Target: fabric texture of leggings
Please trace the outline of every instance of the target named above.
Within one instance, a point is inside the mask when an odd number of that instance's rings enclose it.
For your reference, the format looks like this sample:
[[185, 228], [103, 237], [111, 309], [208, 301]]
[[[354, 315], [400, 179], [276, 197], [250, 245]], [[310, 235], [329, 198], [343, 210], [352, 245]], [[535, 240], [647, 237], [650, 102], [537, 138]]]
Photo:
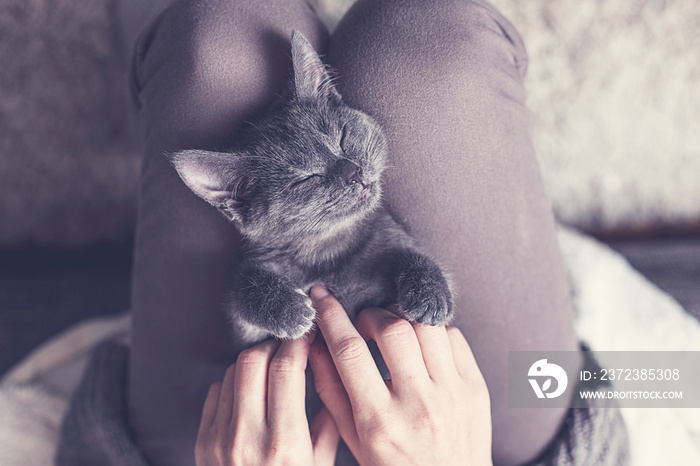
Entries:
[[143, 162], [134, 267], [132, 301], [134, 318], [129, 379], [129, 420], [137, 442], [152, 465], [193, 465], [194, 444], [203, 401], [210, 383], [220, 380], [242, 346], [231, 339], [223, 304], [238, 263], [240, 239], [234, 228], [216, 211], [185, 188], [165, 154], [185, 148], [220, 149], [234, 142], [241, 123], [272, 101], [290, 75], [289, 40], [293, 29], [301, 31], [338, 72], [337, 86], [348, 103], [373, 115], [385, 128], [389, 142], [389, 164], [384, 181], [386, 202], [394, 215], [449, 271], [456, 287], [456, 324], [466, 335], [488, 385], [492, 400], [494, 464], [519, 464], [534, 459], [556, 435], [566, 411], [562, 409], [509, 409], [507, 399], [507, 358], [509, 350], [576, 350], [578, 346], [566, 278], [556, 242], [554, 223], [533, 150], [524, 85], [527, 57], [521, 38], [513, 26], [486, 1], [359, 0], [331, 36], [305, 1], [177, 0], [158, 7], [140, 34], [133, 53], [131, 88], [142, 140]]

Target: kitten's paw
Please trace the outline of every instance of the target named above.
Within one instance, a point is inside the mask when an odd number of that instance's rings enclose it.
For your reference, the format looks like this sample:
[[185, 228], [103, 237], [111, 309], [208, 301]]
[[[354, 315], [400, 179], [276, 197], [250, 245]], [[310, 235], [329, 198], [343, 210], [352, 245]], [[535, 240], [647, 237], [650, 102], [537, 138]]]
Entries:
[[411, 266], [406, 268], [398, 278], [398, 302], [402, 310], [404, 317], [408, 320], [430, 325], [444, 325], [450, 320], [453, 314], [453, 299], [448, 283], [441, 269], [433, 262], [422, 257], [418, 260], [412, 261]]
[[278, 338], [283, 339], [294, 339], [302, 337], [305, 334], [313, 327], [316, 312], [308, 295], [302, 289], [296, 289], [280, 299], [277, 305], [278, 309], [272, 315], [275, 317], [268, 327], [268, 331]]

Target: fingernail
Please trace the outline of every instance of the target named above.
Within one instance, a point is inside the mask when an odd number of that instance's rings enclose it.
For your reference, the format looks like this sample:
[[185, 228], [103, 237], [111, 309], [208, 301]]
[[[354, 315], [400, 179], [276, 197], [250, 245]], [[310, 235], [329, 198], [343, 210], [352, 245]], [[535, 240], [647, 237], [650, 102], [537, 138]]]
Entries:
[[311, 299], [319, 300], [323, 299], [329, 296], [330, 294], [326, 287], [321, 285], [317, 285], [312, 288], [310, 295], [311, 294]]

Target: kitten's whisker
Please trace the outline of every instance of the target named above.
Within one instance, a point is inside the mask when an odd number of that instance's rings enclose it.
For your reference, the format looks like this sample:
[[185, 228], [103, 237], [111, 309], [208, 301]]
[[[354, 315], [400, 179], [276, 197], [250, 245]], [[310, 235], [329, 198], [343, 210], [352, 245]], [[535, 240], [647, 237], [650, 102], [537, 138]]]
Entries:
[[271, 140], [267, 134], [260, 129], [261, 128], [251, 121], [244, 121], [243, 123], [251, 126], [256, 129], [265, 140], [267, 142], [271, 145], [275, 145], [273, 141]]

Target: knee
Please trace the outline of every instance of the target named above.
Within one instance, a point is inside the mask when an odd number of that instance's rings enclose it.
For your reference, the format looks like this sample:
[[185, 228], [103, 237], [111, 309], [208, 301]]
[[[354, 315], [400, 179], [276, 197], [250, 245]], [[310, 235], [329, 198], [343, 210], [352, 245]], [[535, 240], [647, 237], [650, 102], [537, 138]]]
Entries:
[[276, 9], [264, 7], [267, 1], [200, 0], [196, 1], [175, 0], [158, 14], [137, 40], [133, 64], [132, 86], [137, 103], [149, 106], [149, 119], [177, 116], [178, 120], [200, 118], [218, 120], [224, 113], [230, 118], [270, 102], [283, 84], [290, 64], [289, 41], [292, 29], [299, 29], [317, 45], [325, 39], [321, 24], [308, 8], [302, 8], [302, 2], [288, 2]]
[[[177, 0], [171, 3], [153, 19], [137, 40], [134, 59], [134, 65], [139, 92], [149, 87], [153, 80], [162, 81], [157, 86], [167, 85], [170, 95], [183, 91], [187, 87], [200, 86], [214, 91], [226, 85], [250, 79], [234, 75], [245, 72], [256, 75], [257, 80], [266, 81], [266, 68], [260, 66], [264, 52], [263, 32], [236, 20], [242, 16], [240, 11], [234, 11], [242, 5], [218, 0], [208, 0], [193, 2]], [[191, 87], [187, 92], [192, 93]]]
[[[455, 80], [476, 84], [480, 82], [488, 84], [490, 70], [504, 71], [521, 83], [524, 78], [527, 61], [527, 55], [521, 38], [516, 29], [491, 5], [483, 1], [450, 0], [446, 1], [421, 0], [396, 2], [358, 2], [339, 25], [331, 44], [331, 56], [340, 62], [338, 66], [343, 71], [347, 62], [354, 69], [363, 69], [391, 73], [393, 78], [410, 76], [431, 81], [432, 86], [440, 86], [441, 82], [453, 85]], [[356, 48], [359, 53], [346, 53], [347, 48]]]

